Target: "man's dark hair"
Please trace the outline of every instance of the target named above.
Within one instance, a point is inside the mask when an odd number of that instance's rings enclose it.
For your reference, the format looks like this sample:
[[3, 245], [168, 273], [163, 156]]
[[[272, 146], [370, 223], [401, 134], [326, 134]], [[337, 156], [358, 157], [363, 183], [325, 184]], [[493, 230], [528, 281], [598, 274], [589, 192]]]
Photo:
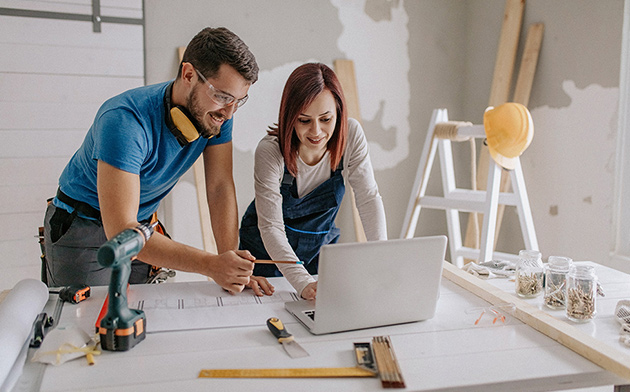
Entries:
[[219, 69], [222, 64], [226, 64], [231, 66], [251, 84], [257, 82], [259, 69], [254, 56], [250, 51], [246, 44], [235, 34], [225, 27], [213, 28], [208, 27], [199, 32], [190, 42], [186, 49], [179, 67], [177, 78], [181, 76], [182, 62], [189, 62], [207, 78], [212, 78], [217, 75]]

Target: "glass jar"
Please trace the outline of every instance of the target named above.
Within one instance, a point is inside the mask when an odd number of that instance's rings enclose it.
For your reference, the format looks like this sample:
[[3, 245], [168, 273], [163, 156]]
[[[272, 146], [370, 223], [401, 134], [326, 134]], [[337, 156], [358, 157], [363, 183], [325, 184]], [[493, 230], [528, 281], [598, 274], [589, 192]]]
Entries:
[[566, 307], [566, 281], [567, 275], [572, 264], [572, 259], [567, 257], [557, 256], [549, 256], [548, 261], [544, 268], [545, 274], [544, 297], [544, 304], [551, 309], [562, 309]]
[[524, 298], [532, 298], [541, 294], [543, 290], [543, 267], [540, 252], [535, 250], [520, 250], [518, 258], [515, 277], [515, 290], [517, 295]]
[[570, 270], [567, 276], [567, 291], [566, 314], [568, 319], [574, 322], [587, 322], [593, 319], [596, 315], [596, 303], [598, 279], [593, 266], [583, 265], [573, 265]]

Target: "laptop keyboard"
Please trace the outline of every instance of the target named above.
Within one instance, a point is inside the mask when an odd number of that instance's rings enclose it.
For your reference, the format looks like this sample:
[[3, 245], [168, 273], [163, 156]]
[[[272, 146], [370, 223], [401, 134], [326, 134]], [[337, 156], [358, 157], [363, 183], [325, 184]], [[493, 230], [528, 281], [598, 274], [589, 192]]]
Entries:
[[306, 315], [313, 320], [314, 320], [315, 316], [315, 310], [312, 310], [308, 311], [304, 311], [305, 316]]

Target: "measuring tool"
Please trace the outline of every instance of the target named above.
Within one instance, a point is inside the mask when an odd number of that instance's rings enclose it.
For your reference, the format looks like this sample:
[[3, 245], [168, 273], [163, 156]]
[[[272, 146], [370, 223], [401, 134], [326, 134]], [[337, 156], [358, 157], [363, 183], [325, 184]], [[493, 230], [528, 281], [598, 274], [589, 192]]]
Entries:
[[154, 228], [157, 222], [142, 224], [132, 229], [126, 229], [100, 247], [97, 254], [98, 263], [104, 267], [112, 267], [112, 273], [108, 295], [108, 311], [101, 321], [99, 327], [101, 346], [104, 350], [113, 351], [127, 351], [146, 338], [146, 317], [143, 311], [135, 309], [129, 309], [126, 292], [128, 281], [131, 271], [131, 262], [142, 249], [153, 233]]
[[280, 369], [276, 368], [260, 369], [223, 369], [201, 370], [198, 377], [201, 378], [329, 378], [362, 377], [375, 377], [376, 374], [367, 370], [357, 367], [340, 367], [338, 368], [290, 368]]
[[329, 367], [307, 368], [269, 368], [247, 369], [211, 369], [201, 370], [198, 376], [200, 378], [329, 378], [376, 377], [378, 374], [370, 343], [354, 343], [356, 356], [357, 366], [353, 367]]
[[282, 344], [284, 349], [291, 358], [297, 358], [309, 356], [308, 352], [301, 347], [295, 340], [293, 335], [288, 332], [284, 326], [281, 320], [275, 317], [273, 317], [268, 319], [266, 323], [268, 327], [271, 332], [278, 340], [278, 342]]
[[57, 291], [50, 290], [49, 292], [54, 294], [58, 294], [60, 301], [68, 302], [74, 304], [76, 304], [85, 300], [90, 297], [91, 291], [90, 287], [86, 285], [73, 285], [62, 288], [61, 290]]
[[372, 347], [377, 366], [379, 370], [379, 375], [381, 379], [382, 386], [385, 388], [405, 388], [405, 384], [402, 375], [398, 362], [394, 353], [390, 338], [387, 336], [375, 336], [372, 341]]

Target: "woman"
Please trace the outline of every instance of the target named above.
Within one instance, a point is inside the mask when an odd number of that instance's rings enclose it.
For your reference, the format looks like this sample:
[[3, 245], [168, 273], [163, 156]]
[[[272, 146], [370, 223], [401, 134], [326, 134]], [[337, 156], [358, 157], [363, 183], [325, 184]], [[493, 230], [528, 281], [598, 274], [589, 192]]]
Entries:
[[373, 173], [364, 132], [356, 120], [348, 118], [341, 86], [334, 72], [324, 64], [308, 63], [297, 68], [288, 78], [282, 96], [277, 127], [271, 128], [258, 145], [255, 155], [255, 198], [243, 216], [240, 232], [241, 249], [246, 249], [259, 259], [302, 261], [304, 264], [256, 264], [254, 276], [284, 276], [304, 299], [315, 299], [317, 284], [311, 274], [317, 274], [318, 256], [321, 245], [338, 242], [339, 231], [334, 222], [345, 191], [344, 179], [348, 180], [355, 192], [357, 205], [368, 241], [387, 239], [384, 208]]

